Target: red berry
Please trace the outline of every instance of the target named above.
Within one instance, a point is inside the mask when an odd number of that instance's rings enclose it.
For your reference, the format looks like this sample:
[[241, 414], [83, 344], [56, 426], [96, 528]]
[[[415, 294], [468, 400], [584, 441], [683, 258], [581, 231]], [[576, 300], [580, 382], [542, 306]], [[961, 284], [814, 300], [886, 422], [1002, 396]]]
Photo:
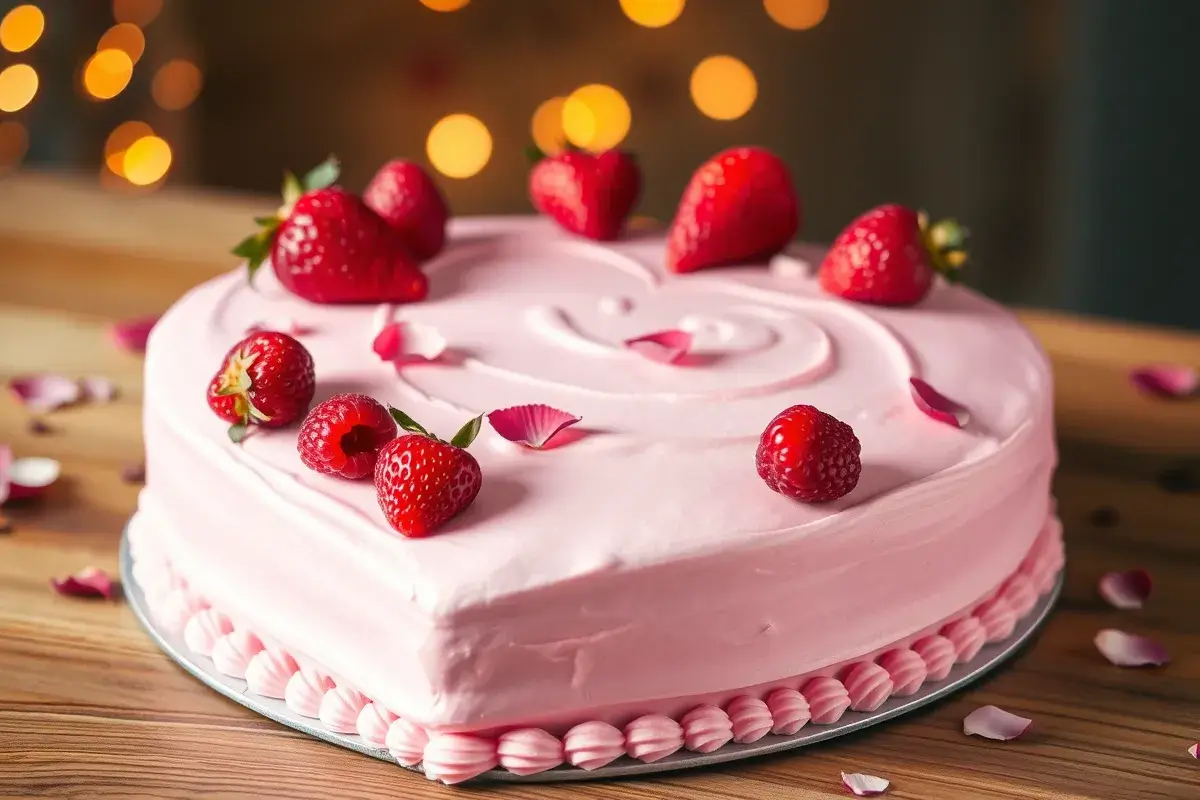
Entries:
[[301, 426], [297, 443], [300, 459], [307, 466], [315, 471], [354, 480], [372, 476], [381, 448], [396, 437], [397, 427], [387, 408], [372, 398], [363, 394], [337, 394], [314, 407], [308, 414]]
[[800, 229], [800, 203], [785, 165], [777, 156], [762, 148], [742, 147], [718, 153], [696, 171], [685, 190], [668, 234], [666, 266], [673, 272], [684, 273], [706, 267], [768, 259], [783, 249]]
[[256, 332], [236, 344], [227, 354], [209, 386], [207, 394], [209, 405], [219, 417], [234, 424], [230, 436], [239, 442], [247, 425], [254, 424], [272, 428], [286, 426], [300, 417], [308, 408], [315, 392], [315, 377], [312, 357], [304, 346], [291, 336], [277, 332]]
[[953, 220], [942, 221], [930, 227], [922, 215], [901, 205], [889, 204], [872, 209], [852, 221], [834, 240], [819, 269], [819, 283], [825, 291], [849, 300], [880, 305], [912, 305], [924, 298], [931, 289], [936, 274], [941, 271], [953, 280], [954, 270], [965, 261], [964, 246], [966, 231]]
[[568, 151], [541, 159], [531, 170], [529, 178], [529, 192], [532, 203], [538, 211], [549, 216], [568, 231], [595, 240], [605, 241], [617, 238], [627, 217], [636, 203], [641, 189], [640, 169], [631, 154], [610, 149], [595, 155], [580, 151]]
[[421, 261], [428, 260], [438, 254], [444, 247], [446, 225], [449, 213], [445, 199], [430, 176], [418, 164], [397, 158], [381, 167], [364, 192], [363, 199], [366, 205], [382, 217], [400, 236], [410, 251]]
[[860, 455], [861, 445], [850, 426], [834, 417], [811, 406], [797, 405], [785, 410], [775, 417], [761, 435], [756, 455], [757, 473], [773, 491], [809, 503], [826, 502], [842, 497], [854, 489], [858, 482], [861, 470]]

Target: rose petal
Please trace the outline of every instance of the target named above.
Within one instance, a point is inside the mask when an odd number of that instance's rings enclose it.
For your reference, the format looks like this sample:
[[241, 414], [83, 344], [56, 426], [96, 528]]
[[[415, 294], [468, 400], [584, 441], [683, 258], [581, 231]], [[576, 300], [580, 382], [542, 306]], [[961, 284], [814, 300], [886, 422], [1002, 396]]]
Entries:
[[1194, 758], [1200, 758], [1200, 743], [1194, 743], [1188, 748], [1187, 752]]
[[260, 332], [269, 331], [284, 333], [293, 337], [299, 337], [310, 335], [315, 332], [315, 328], [304, 325], [291, 318], [285, 318], [271, 322], [255, 322], [248, 326], [245, 331], [246, 335]]
[[108, 330], [110, 339], [115, 346], [128, 352], [141, 353], [145, 351], [148, 338], [152, 329], [159, 319], [159, 315], [149, 315], [122, 320], [111, 324]]
[[0, 444], [0, 504], [2, 504], [9, 498], [11, 485], [11, 473], [12, 457], [11, 448], [6, 444]]
[[965, 427], [970, 421], [970, 414], [965, 407], [939, 393], [925, 381], [916, 377], [910, 378], [911, 394], [914, 402], [921, 411], [933, 419], [958, 428]]
[[116, 596], [117, 586], [105, 571], [94, 567], [88, 567], [77, 573], [63, 578], [51, 578], [50, 583], [53, 590], [59, 594], [67, 596], [111, 599]]
[[1194, 368], [1176, 364], [1155, 364], [1135, 368], [1129, 372], [1129, 378], [1134, 387], [1146, 394], [1157, 397], [1176, 399], [1195, 395], [1200, 387], [1200, 376]]
[[692, 345], [693, 337], [690, 332], [677, 329], [668, 329], [625, 340], [623, 343], [625, 347], [650, 360], [665, 364], [674, 364], [687, 355]]
[[8, 470], [10, 483], [8, 500], [19, 500], [35, 496], [41, 493], [58, 479], [61, 473], [61, 466], [58, 461], [49, 458], [35, 457], [27, 457], [13, 460]]
[[1021, 737], [1032, 724], [1032, 720], [1018, 716], [995, 706], [989, 705], [977, 709], [969, 714], [963, 721], [963, 730], [965, 735], [975, 735], [990, 739], [1006, 741]]
[[1099, 581], [1098, 590], [1101, 596], [1112, 606], [1119, 609], [1141, 609], [1152, 591], [1152, 581], [1148, 572], [1144, 569], [1133, 570], [1107, 573]]
[[890, 781], [880, 777], [866, 774], [856, 773], [849, 774], [842, 771], [841, 776], [844, 787], [856, 796], [869, 797], [881, 795], [887, 791], [890, 785]]
[[403, 322], [393, 322], [384, 326], [374, 339], [372, 349], [383, 361], [390, 361], [398, 365], [436, 361], [445, 352], [447, 344], [443, 336], [430, 326], [417, 323]]
[[39, 413], [49, 412], [58, 408], [76, 403], [82, 398], [83, 392], [78, 382], [57, 373], [40, 373], [14, 377], [9, 382], [9, 387], [18, 401], [32, 412]]
[[506, 440], [519, 443], [535, 449], [543, 448], [561, 431], [581, 421], [579, 417], [543, 404], [530, 404], [493, 411], [487, 415], [489, 422], [499, 435]]
[[1148, 638], [1113, 629], [1105, 629], [1096, 634], [1094, 642], [1098, 650], [1114, 665], [1125, 667], [1160, 666], [1169, 663], [1169, 655], [1161, 644]]
[[91, 402], [102, 403], [110, 402], [116, 397], [117, 391], [115, 384], [109, 379], [104, 376], [94, 375], [82, 378], [79, 383], [83, 397]]

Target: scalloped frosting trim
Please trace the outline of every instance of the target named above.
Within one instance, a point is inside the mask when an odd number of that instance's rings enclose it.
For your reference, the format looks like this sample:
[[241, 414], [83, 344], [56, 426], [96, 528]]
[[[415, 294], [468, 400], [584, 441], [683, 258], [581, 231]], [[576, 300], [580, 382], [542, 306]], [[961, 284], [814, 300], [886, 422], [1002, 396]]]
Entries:
[[494, 736], [460, 733], [433, 733], [375, 703], [353, 687], [338, 684], [319, 668], [303, 667], [286, 651], [266, 647], [254, 632], [240, 627], [198, 595], [161, 555], [134, 560], [134, 577], [145, 590], [155, 618], [175, 632], [182, 631], [186, 646], [198, 655], [210, 657], [220, 673], [247, 680], [248, 692], [283, 700], [293, 712], [315, 719], [331, 731], [358, 736], [372, 747], [386, 749], [398, 763], [409, 768], [421, 765], [427, 777], [454, 785], [498, 767], [520, 775], [531, 775], [567, 764], [590, 772], [625, 756], [651, 764], [682, 749], [708, 754], [732, 742], [752, 743], [768, 735], [792, 735], [808, 724], [833, 724], [848, 712], [866, 713], [878, 709], [888, 698], [911, 696], [926, 682], [944, 680], [955, 665], [972, 660], [985, 643], [1010, 637], [1017, 621], [1029, 613], [1051, 585], [1065, 562], [1060, 523], [1052, 517], [1014, 574], [970, 612], [909, 645], [888, 650], [876, 658], [843, 666], [837, 678], [830, 675], [798, 676], [793, 687], [776, 688], [761, 699], [750, 694], [737, 695], [723, 708], [701, 703], [676, 720], [656, 713], [636, 718], [621, 729], [602, 721], [582, 721], [560, 738], [539, 728], [520, 728]]

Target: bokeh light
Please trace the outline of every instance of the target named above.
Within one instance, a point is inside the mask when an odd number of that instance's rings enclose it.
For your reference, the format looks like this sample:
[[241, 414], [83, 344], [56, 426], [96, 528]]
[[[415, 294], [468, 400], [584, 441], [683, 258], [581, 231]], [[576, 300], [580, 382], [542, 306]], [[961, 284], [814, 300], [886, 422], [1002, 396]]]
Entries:
[[37, 6], [26, 4], [11, 9], [0, 21], [0, 46], [11, 52], [22, 52], [34, 46], [44, 32], [45, 20], [43, 13]]
[[757, 97], [757, 86], [754, 74], [742, 61], [727, 55], [714, 55], [702, 60], [692, 72], [690, 82], [690, 93], [698, 109], [705, 115], [714, 119], [727, 120], [737, 119], [749, 111]]
[[30, 103], [38, 90], [39, 80], [36, 71], [30, 66], [26, 64], [14, 64], [0, 72], [0, 111], [13, 112], [20, 110]]
[[466, 6], [470, 0], [419, 0], [423, 5], [432, 10], [442, 12], [449, 12], [458, 10]]
[[124, 161], [125, 153], [134, 142], [154, 135], [152, 127], [143, 121], [131, 120], [122, 123], [115, 128], [106, 140], [104, 151], [105, 163], [109, 170], [116, 175], [124, 176]]
[[428, 158], [437, 171], [451, 178], [465, 178], [475, 175], [487, 164], [492, 152], [492, 138], [486, 126], [475, 117], [465, 114], [452, 114], [438, 121], [430, 131], [426, 144]]
[[566, 142], [563, 126], [563, 109], [566, 99], [562, 97], [554, 97], [543, 102], [534, 112], [531, 124], [531, 133], [535, 144], [542, 153], [549, 155], [557, 154], [563, 150]]
[[140, 27], [144, 27], [154, 20], [162, 10], [163, 0], [113, 0], [113, 17], [118, 22], [131, 23]]
[[7, 170], [17, 166], [23, 159], [28, 147], [28, 132], [22, 124], [13, 120], [0, 122], [0, 170]]
[[166, 110], [182, 110], [193, 102], [201, 90], [203, 83], [202, 73], [196, 65], [184, 59], [174, 59], [162, 65], [155, 74], [151, 87], [151, 95], [158, 106]]
[[137, 63], [143, 55], [145, 47], [145, 38], [140, 28], [132, 23], [118, 23], [107, 30], [100, 39], [97, 46], [97, 51], [113, 49], [126, 53], [133, 64]]
[[128, 181], [137, 186], [146, 186], [156, 182], [165, 176], [171, 166], [172, 156], [170, 147], [166, 141], [155, 135], [141, 137], [128, 147], [123, 158], [123, 174]]
[[132, 76], [133, 62], [124, 51], [116, 49], [104, 49], [93, 55], [84, 66], [83, 75], [83, 85], [88, 94], [100, 100], [110, 99], [118, 95], [128, 84]]
[[765, 10], [772, 20], [783, 27], [794, 30], [804, 30], [812, 28], [819, 24], [825, 17], [829, 9], [829, 0], [762, 0]]
[[624, 97], [614, 88], [600, 84], [590, 84], [573, 91], [563, 105], [563, 129], [568, 140], [576, 146], [594, 151], [608, 150], [616, 146], [627, 136], [631, 122], [630, 108]]
[[686, 0], [620, 0], [620, 6], [628, 18], [639, 25], [652, 28], [662, 27], [672, 22], [679, 17], [683, 10]]

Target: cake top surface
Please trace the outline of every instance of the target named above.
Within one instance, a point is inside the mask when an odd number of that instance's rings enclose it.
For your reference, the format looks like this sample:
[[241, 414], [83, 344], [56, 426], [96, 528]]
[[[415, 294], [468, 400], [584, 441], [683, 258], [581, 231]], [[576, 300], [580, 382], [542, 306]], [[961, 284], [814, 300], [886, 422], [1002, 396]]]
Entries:
[[[326, 525], [363, 559], [410, 585], [421, 606], [444, 612], [586, 574], [640, 566], [781, 538], [829, 536], [830, 519], [870, 528], [931, 501], [927, 487], [960, 481], [983, 462], [1002, 458], [1014, 472], [1027, 465], [1020, 443], [1050, 416], [1050, 371], [1042, 351], [1010, 312], [969, 290], [941, 283], [915, 308], [856, 305], [822, 293], [812, 275], [822, 249], [798, 244], [768, 263], [673, 275], [662, 269], [663, 237], [649, 233], [606, 245], [580, 240], [537, 218], [471, 218], [452, 221], [450, 246], [426, 267], [432, 286], [427, 301], [406, 306], [320, 306], [291, 296], [263, 269], [252, 290], [239, 270], [194, 289], [164, 317], [152, 336], [147, 388], [174, 427], [250, 482], [305, 513], [301, 524]], [[472, 505], [434, 538], [410, 541], [394, 533], [382, 517], [371, 482], [347, 482], [306, 470], [296, 454], [296, 428], [258, 432], [236, 447], [205, 403], [205, 387], [227, 351], [253, 324], [282, 329], [295, 324], [317, 367], [317, 402], [339, 392], [362, 392], [401, 409], [446, 439], [471, 416], [514, 405], [542, 402], [583, 418], [558, 447], [534, 452], [500, 438], [487, 424], [471, 450], [483, 468], [483, 488]], [[753, 468], [758, 437], [777, 412], [797, 403], [813, 404], [851, 425], [862, 443], [863, 476], [854, 492], [832, 503], [807, 506], [768, 490]], [[447, 362], [393, 367], [371, 351], [376, 332], [393, 319], [413, 323], [446, 339]], [[623, 340], [666, 329], [684, 329], [694, 335], [694, 348], [682, 364], [658, 364], [622, 346]], [[935, 422], [916, 408], [909, 395], [913, 375], [969, 408], [972, 420], [963, 430]]]

